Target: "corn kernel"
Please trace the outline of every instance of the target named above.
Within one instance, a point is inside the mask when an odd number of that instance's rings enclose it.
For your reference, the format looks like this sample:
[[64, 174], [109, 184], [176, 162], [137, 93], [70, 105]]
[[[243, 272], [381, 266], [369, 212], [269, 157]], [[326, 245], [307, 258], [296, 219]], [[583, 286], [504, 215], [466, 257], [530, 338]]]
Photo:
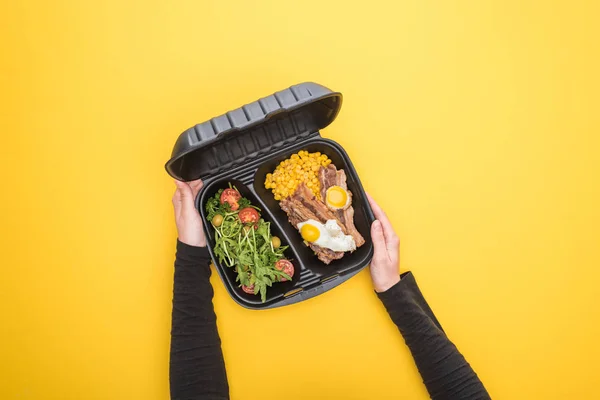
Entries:
[[279, 201], [293, 194], [297, 188], [301, 183], [305, 183], [313, 195], [320, 199], [320, 183], [318, 179], [318, 172], [322, 166], [326, 167], [331, 161], [326, 155], [319, 152], [311, 153], [305, 150], [303, 150], [291, 155], [288, 159], [281, 161], [272, 173], [267, 173], [264, 185], [266, 189], [271, 189], [275, 199]]

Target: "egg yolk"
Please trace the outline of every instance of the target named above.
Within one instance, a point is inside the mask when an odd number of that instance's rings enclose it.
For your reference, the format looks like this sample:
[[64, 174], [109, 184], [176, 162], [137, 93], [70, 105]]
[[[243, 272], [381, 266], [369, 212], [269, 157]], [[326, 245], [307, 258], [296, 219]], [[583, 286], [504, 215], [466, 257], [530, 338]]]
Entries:
[[338, 208], [343, 208], [346, 204], [348, 197], [348, 193], [341, 187], [337, 186], [333, 186], [328, 188], [326, 194], [326, 200], [327, 204], [333, 207]]
[[310, 224], [306, 223], [307, 224], [303, 225], [300, 231], [302, 237], [305, 241], [309, 242], [313, 242], [319, 239], [320, 235], [320, 232], [318, 228]]

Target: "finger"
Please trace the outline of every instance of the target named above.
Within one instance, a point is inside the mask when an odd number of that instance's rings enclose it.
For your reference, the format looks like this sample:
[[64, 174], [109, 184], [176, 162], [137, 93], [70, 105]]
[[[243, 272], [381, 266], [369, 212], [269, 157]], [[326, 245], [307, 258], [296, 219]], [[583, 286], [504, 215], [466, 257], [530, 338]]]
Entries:
[[376, 219], [381, 221], [381, 222], [384, 227], [384, 230], [387, 225], [393, 232], [393, 229], [389, 220], [387, 216], [383, 210], [369, 194], [367, 192], [367, 197], [372, 209]]
[[187, 182], [190, 187], [191, 187], [194, 200], [197, 196], [199, 192], [203, 186], [203, 181], [200, 179], [197, 180], [188, 182]]
[[376, 218], [380, 221], [382, 226], [387, 248], [391, 258], [395, 257], [394, 261], [397, 261], [399, 252], [399, 238], [394, 230], [392, 225], [387, 216], [383, 210], [371, 196], [367, 192], [367, 197]]
[[191, 188], [188, 183], [179, 181], [174, 181], [180, 193], [181, 205], [182, 209], [194, 209], [194, 197]]
[[400, 242], [399, 238], [393, 230], [391, 233], [384, 231], [384, 235], [386, 239], [386, 245], [389, 257], [392, 262], [396, 264], [399, 263], [399, 250]]
[[174, 194], [172, 198], [172, 201], [174, 209], [176, 220], [180, 215], [182, 206], [182, 202], [180, 190], [176, 189]]
[[371, 237], [373, 242], [374, 250], [374, 254], [372, 264], [378, 265], [382, 265], [390, 261], [387, 248], [386, 242], [383, 231], [381, 222], [379, 220], [375, 220], [371, 227]]

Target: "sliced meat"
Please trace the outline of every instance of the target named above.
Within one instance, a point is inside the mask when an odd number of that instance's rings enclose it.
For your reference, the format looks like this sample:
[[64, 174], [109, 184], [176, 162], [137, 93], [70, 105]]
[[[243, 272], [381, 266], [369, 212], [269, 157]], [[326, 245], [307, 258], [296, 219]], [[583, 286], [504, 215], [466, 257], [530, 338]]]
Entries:
[[365, 243], [365, 240], [361, 234], [359, 233], [354, 224], [354, 210], [352, 206], [349, 206], [346, 210], [342, 210], [348, 234], [352, 236], [356, 244], [357, 248], [361, 246]]
[[318, 217], [315, 219], [322, 223], [325, 223], [329, 220], [335, 220], [341, 228], [344, 234], [348, 234], [347, 229], [337, 215], [332, 211], [322, 202], [315, 197], [311, 190], [303, 183], [298, 186], [295, 192], [291, 197], [296, 200], [299, 201], [315, 215]]
[[291, 224], [295, 227], [297, 227], [298, 223], [303, 222], [309, 219], [313, 219], [318, 220], [317, 216], [304, 206], [301, 202], [296, 199], [292, 197], [288, 197], [280, 202], [280, 206], [286, 213]]
[[297, 229], [298, 224], [305, 221], [311, 219], [315, 220], [319, 220], [317, 216], [313, 212], [307, 208], [299, 201], [290, 197], [288, 197], [280, 202], [280, 205], [283, 211], [285, 211], [288, 216], [289, 222]]
[[[323, 223], [327, 221], [321, 221], [321, 220], [295, 196], [291, 196], [281, 201], [280, 205], [282, 209], [288, 216], [289, 222], [296, 228], [299, 223], [312, 219]], [[327, 264], [336, 259], [341, 259], [345, 253], [342, 252], [335, 252], [329, 249], [323, 248], [317, 245], [308, 242], [308, 245], [315, 253], [320, 261]]]
[[314, 251], [320, 261], [327, 265], [331, 263], [331, 261], [335, 260], [340, 259], [344, 256], [344, 252], [336, 252], [329, 249], [325, 248], [309, 243], [309, 247]]
[[[361, 246], [366, 242], [360, 233], [359, 233], [354, 224], [354, 210], [351, 204], [347, 209], [343, 210], [339, 210], [343, 215], [341, 219], [345, 224], [349, 235], [351, 235], [354, 239], [357, 247]], [[347, 190], [350, 199], [352, 199], [352, 195], [351, 191], [347, 189], [346, 179], [347, 181], [346, 175], [343, 169], [339, 169], [336, 174], [336, 184], [341, 187]]]
[[[319, 181], [320, 179], [322, 199], [325, 199], [326, 192], [329, 187], [336, 185], [341, 187], [347, 191], [351, 202], [352, 200], [352, 193], [347, 187], [347, 178], [343, 169], [338, 170], [332, 163], [327, 168], [321, 167], [319, 171]], [[350, 235], [353, 237], [357, 247], [362, 246], [365, 242], [365, 240], [355, 227], [354, 222], [354, 210], [351, 204], [349, 207], [344, 210], [336, 210], [335, 214], [337, 218], [343, 225], [346, 231], [345, 233]]]
[[326, 194], [327, 189], [332, 186], [336, 185], [337, 177], [337, 168], [332, 164], [330, 164], [326, 167], [320, 167], [319, 172], [320, 190], [322, 201], [325, 202]]
[[[366, 242], [356, 228], [353, 221], [354, 215], [354, 210], [351, 206], [344, 210], [339, 210], [333, 211], [328, 208], [323, 201], [318, 200], [310, 189], [302, 182], [298, 187], [292, 196], [284, 199], [280, 202], [280, 207], [286, 213], [291, 224], [296, 228], [299, 223], [312, 219], [325, 224], [329, 220], [335, 220], [345, 234], [352, 235], [358, 248]], [[325, 199], [326, 189], [334, 185], [339, 186], [347, 190], [346, 177], [344, 170], [338, 170], [331, 163], [327, 168], [323, 167], [319, 170], [319, 177], [321, 184], [321, 194], [323, 199]], [[308, 245], [315, 253], [320, 261], [326, 264], [330, 264], [334, 260], [343, 258], [344, 252], [336, 252], [308, 242]], [[353, 195], [348, 191], [349, 196]]]
[[342, 188], [347, 190], [347, 179], [344, 169], [336, 170], [336, 174], [335, 185], [342, 187]]

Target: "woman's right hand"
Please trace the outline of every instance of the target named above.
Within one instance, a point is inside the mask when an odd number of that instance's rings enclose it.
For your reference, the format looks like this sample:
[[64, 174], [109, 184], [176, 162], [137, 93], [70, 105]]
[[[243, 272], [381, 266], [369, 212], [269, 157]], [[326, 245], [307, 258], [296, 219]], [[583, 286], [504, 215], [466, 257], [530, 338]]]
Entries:
[[374, 247], [374, 255], [370, 265], [370, 273], [375, 291], [379, 293], [384, 292], [396, 284], [400, 280], [399, 271], [399, 239], [385, 213], [381, 208], [369, 194], [367, 194], [368, 199], [376, 219], [373, 223], [371, 229], [371, 235]]
[[177, 187], [172, 199], [175, 215], [175, 220], [178, 233], [178, 237], [179, 241], [190, 246], [201, 247], [206, 247], [206, 239], [202, 225], [202, 221], [199, 213], [194, 204], [195, 199], [203, 185], [203, 181], [199, 179], [191, 182], [183, 182], [175, 180], [175, 184]]

